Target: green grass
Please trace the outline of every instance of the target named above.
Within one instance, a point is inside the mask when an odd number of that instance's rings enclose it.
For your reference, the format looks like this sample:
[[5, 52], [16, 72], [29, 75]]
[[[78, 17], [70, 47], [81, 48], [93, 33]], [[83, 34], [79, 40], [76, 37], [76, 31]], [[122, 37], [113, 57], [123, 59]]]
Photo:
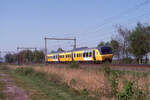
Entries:
[[[97, 100], [96, 98], [88, 97], [89, 96], [79, 92], [77, 92], [70, 88], [65, 84], [63, 84], [59, 82], [55, 81], [51, 78], [50, 77], [52, 76], [48, 76], [44, 74], [41, 72], [34, 72], [34, 70], [31, 74], [31, 69], [24, 69], [29, 71], [28, 75], [26, 71], [22, 71], [26, 74], [21, 74], [20, 71], [19, 72], [17, 68], [17, 71], [13, 71], [12, 70], [11, 75], [15, 80], [18, 86], [19, 86], [25, 89], [25, 91], [28, 91], [28, 93], [31, 99], [34, 100], [65, 100]], [[52, 77], [54, 77], [53, 75]]]
[[5, 96], [3, 92], [4, 88], [4, 83], [0, 82], [0, 100], [5, 100]]

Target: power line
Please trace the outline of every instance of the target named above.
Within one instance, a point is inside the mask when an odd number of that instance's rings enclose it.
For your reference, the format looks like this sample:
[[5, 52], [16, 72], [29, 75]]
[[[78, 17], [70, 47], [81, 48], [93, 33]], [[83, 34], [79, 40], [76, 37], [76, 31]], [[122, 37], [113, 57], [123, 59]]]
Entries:
[[127, 9], [127, 10], [119, 13], [118, 15], [114, 16], [111, 17], [106, 19], [106, 22], [102, 23], [104, 24], [98, 25], [98, 29], [94, 32], [97, 32], [99, 29], [100, 28], [105, 25], [108, 24], [109, 24], [115, 20], [117, 17], [117, 20], [123, 17], [120, 16], [126, 15], [124, 14], [130, 13], [138, 9], [143, 6], [148, 4], [149, 2], [149, 0], [145, 0], [144, 2], [140, 3], [140, 4], [135, 6], [135, 7]]
[[76, 37], [74, 38], [50, 38], [46, 37], [44, 38], [45, 42], [45, 54], [47, 54], [47, 40], [70, 40], [74, 41], [74, 50], [76, 47]]

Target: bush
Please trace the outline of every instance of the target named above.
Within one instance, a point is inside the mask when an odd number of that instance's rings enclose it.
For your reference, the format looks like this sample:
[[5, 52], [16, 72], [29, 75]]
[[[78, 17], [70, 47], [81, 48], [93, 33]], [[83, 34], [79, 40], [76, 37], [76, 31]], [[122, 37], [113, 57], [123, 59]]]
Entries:
[[77, 83], [75, 79], [72, 79], [70, 82], [70, 84], [72, 87], [76, 85]]
[[115, 95], [116, 96], [118, 92], [118, 73], [116, 72], [111, 72], [111, 75], [109, 76], [109, 80], [111, 84], [111, 88], [112, 90], [111, 89], [112, 95]]
[[125, 64], [132, 64], [133, 60], [133, 59], [129, 57], [127, 58], [122, 59], [122, 62]]
[[84, 96], [88, 96], [89, 93], [88, 93], [87, 89], [84, 89], [80, 91], [80, 94]]
[[134, 91], [133, 93], [133, 83], [129, 81], [125, 81], [124, 83], [123, 90], [117, 94], [117, 96], [118, 100], [130, 100], [133, 95]]
[[105, 65], [103, 69], [104, 70], [104, 74], [107, 76], [109, 76], [111, 72], [111, 70], [109, 66], [107, 65]]

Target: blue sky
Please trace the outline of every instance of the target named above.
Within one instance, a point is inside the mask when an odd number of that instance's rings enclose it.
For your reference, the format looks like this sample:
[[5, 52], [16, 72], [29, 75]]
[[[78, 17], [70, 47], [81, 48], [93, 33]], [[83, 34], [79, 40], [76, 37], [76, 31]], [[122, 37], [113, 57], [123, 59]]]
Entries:
[[[139, 21], [143, 23], [148, 23], [149, 25], [150, 19], [150, 2], [147, 0], [0, 0], [0, 50], [16, 50], [17, 46], [27, 47], [31, 47], [44, 48], [44, 36], [50, 37], [69, 38], [77, 37], [77, 47], [84, 46], [94, 47], [101, 41], [109, 41], [113, 35], [117, 34], [115, 26], [119, 24], [125, 27], [129, 28], [133, 28], [136, 24]], [[49, 41], [48, 44], [49, 51], [54, 50], [59, 47], [61, 47], [67, 50], [72, 48], [73, 42], [67, 41]]]

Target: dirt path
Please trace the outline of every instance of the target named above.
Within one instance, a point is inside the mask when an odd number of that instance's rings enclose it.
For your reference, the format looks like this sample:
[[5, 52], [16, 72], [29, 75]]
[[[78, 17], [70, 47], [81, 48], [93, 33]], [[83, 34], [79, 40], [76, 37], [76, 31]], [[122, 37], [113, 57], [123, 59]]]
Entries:
[[29, 99], [25, 91], [22, 89], [16, 86], [14, 81], [13, 81], [9, 75], [1, 71], [0, 72], [0, 82], [4, 84], [4, 88], [3, 91], [0, 91], [5, 95], [5, 99], [8, 100], [29, 100]]

